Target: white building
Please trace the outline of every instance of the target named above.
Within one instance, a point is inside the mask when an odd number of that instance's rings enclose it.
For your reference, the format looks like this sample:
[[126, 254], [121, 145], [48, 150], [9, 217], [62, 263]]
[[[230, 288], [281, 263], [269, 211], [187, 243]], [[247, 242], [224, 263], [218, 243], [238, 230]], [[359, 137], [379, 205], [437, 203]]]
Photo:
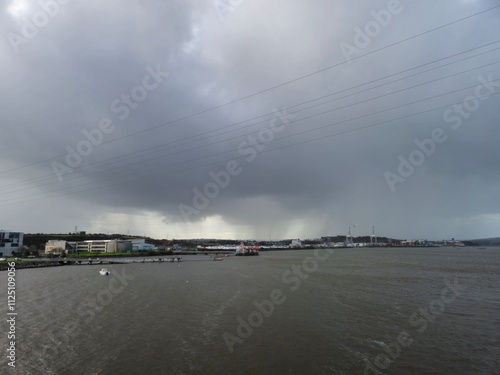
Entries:
[[18, 252], [23, 246], [23, 241], [24, 233], [20, 232], [16, 232], [0, 230], [0, 256], [12, 256], [12, 252]]
[[64, 253], [66, 254], [77, 251], [76, 250], [76, 242], [69, 242], [65, 240], [50, 240], [46, 243], [45, 248], [45, 254], [49, 254], [60, 255]]
[[300, 239], [293, 239], [291, 243], [290, 247], [302, 247], [302, 244]]
[[130, 239], [132, 240], [127, 240], [132, 243], [132, 251], [136, 252], [137, 251], [151, 251], [156, 250], [156, 246], [151, 244], [147, 244], [144, 239]]
[[106, 253], [115, 252], [127, 252], [132, 250], [132, 244], [130, 241], [122, 240], [118, 240], [87, 240], [86, 241], [76, 242], [75, 249], [77, 253], [84, 252], [97, 253], [108, 252]]
[[125, 240], [116, 239], [112, 240], [88, 240], [76, 242], [71, 242], [64, 240], [49, 240], [45, 246], [45, 254], [55, 254], [59, 255], [63, 253], [73, 252], [80, 253], [101, 253], [124, 252], [141, 251], [156, 250], [155, 246], [151, 244], [147, 244], [144, 239], [139, 239]]

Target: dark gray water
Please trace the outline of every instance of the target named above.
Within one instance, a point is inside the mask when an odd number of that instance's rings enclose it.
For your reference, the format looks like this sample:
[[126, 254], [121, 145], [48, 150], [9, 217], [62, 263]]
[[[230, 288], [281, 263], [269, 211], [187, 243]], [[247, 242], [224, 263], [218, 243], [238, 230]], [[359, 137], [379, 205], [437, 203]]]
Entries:
[[[71, 266], [17, 271], [16, 369], [9, 368], [4, 354], [1, 364], [0, 374], [50, 374], [274, 374], [500, 374], [500, 249], [451, 248], [419, 249], [349, 249], [310, 251], [267, 252], [258, 257], [231, 257], [215, 263], [204, 256], [185, 257], [183, 263], [115, 265], [109, 268], [113, 276], [103, 277], [98, 274], [99, 266]], [[1, 272], [1, 300], [6, 302], [7, 272]], [[7, 348], [7, 323], [1, 327], [3, 353]], [[7, 309], [2, 301], [0, 314], [6, 318]]]

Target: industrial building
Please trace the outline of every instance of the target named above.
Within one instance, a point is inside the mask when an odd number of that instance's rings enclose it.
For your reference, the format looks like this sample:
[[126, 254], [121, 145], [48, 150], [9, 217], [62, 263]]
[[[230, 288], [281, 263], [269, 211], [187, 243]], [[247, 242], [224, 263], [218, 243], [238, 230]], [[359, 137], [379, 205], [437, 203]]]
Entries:
[[147, 244], [144, 239], [130, 239], [132, 240], [127, 240], [132, 243], [132, 251], [136, 252], [139, 251], [152, 251], [156, 250], [156, 246], [151, 244]]
[[128, 240], [115, 239], [111, 240], [89, 240], [74, 242], [63, 240], [49, 240], [45, 246], [45, 253], [48, 254], [58, 255], [72, 253], [102, 253], [125, 252], [134, 252], [141, 251], [156, 250], [156, 246], [145, 243], [145, 239], [136, 239]]
[[132, 242], [125, 240], [120, 240], [117, 239], [113, 240], [89, 240], [78, 242], [77, 241], [75, 249], [77, 253], [82, 252], [91, 252], [100, 253], [104, 252], [108, 253], [115, 252], [128, 252], [132, 251]]

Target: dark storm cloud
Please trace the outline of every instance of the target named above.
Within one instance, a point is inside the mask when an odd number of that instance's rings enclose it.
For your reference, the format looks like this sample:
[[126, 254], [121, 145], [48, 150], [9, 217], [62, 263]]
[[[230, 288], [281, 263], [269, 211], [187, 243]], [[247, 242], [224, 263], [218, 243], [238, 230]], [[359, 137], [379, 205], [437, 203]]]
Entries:
[[[442, 116], [450, 105], [473, 95], [480, 77], [499, 79], [498, 65], [472, 70], [500, 59], [498, 50], [371, 90], [374, 86], [498, 47], [499, 43], [361, 87], [362, 84], [491, 42], [499, 35], [497, 9], [376, 52], [370, 52], [499, 4], [495, 1], [402, 2], [378, 1], [362, 6], [351, 2], [245, 1], [221, 14], [211, 2], [184, 1], [68, 2], [26, 43], [19, 44], [17, 54], [8, 33], [22, 34], [23, 16], [30, 20], [41, 7], [36, 2], [10, 1], [0, 13], [2, 22], [0, 111], [2, 124], [1, 157], [3, 187], [2, 200], [23, 205], [2, 206], [12, 223], [39, 230], [73, 229], [67, 222], [81, 222], [90, 227], [110, 213], [119, 214], [124, 226], [136, 225], [139, 232], [147, 230], [133, 216], [151, 212], [157, 215], [157, 227], [175, 226], [179, 237], [190, 237], [196, 225], [206, 228], [195, 233], [212, 237], [224, 232], [261, 238], [345, 233], [350, 222], [360, 223], [359, 234], [369, 232], [374, 224], [382, 234], [404, 237], [477, 237], [494, 234], [492, 222], [500, 218], [500, 203], [489, 195], [500, 185], [494, 160], [498, 160], [498, 95], [485, 98], [456, 131]], [[405, 158], [438, 127], [446, 130], [447, 139], [392, 191], [383, 174], [388, 171], [396, 175], [401, 156]], [[104, 117], [112, 120], [112, 130], [58, 182], [52, 163], [66, 164], [67, 146], [75, 150], [86, 138], [82, 132], [95, 131]], [[233, 159], [240, 169], [204, 208], [193, 206], [194, 188], [202, 192], [213, 179], [210, 174], [220, 174]], [[348, 63], [227, 105], [221, 105], [347, 60], [341, 45], [356, 47]], [[364, 45], [356, 44], [356, 30], [365, 30], [378, 17], [387, 16], [388, 9], [397, 9]], [[278, 131], [270, 131], [278, 109], [296, 115]], [[166, 73], [154, 89], [137, 89], [154, 70]], [[127, 105], [123, 95], [131, 94], [146, 92], [145, 100]], [[202, 226], [220, 216], [230, 230]], [[274, 138], [268, 143], [250, 146], [260, 135]], [[325, 105], [307, 108], [319, 102], [303, 103], [336, 92], [341, 93], [319, 100]], [[180, 205], [193, 208], [186, 225]], [[429, 81], [434, 82], [391, 95], [387, 94]], [[442, 106], [436, 111], [410, 117], [406, 116]], [[40, 223], [50, 206], [54, 215]], [[25, 219], [29, 212], [37, 212], [31, 221]]]

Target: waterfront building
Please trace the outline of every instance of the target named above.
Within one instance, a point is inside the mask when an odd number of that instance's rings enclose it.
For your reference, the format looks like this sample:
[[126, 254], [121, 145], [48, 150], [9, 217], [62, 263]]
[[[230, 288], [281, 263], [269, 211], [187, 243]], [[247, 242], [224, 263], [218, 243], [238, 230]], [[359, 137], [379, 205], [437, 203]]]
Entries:
[[136, 252], [137, 251], [152, 251], [156, 250], [156, 246], [145, 242], [145, 239], [132, 239], [128, 240], [132, 243], [132, 251]]
[[24, 232], [16, 232], [4, 230], [0, 230], [0, 256], [12, 256], [12, 252], [18, 252], [23, 248], [23, 244]]
[[114, 239], [112, 240], [88, 240], [75, 242], [71, 242], [64, 240], [49, 240], [45, 246], [45, 253], [48, 254], [58, 255], [72, 253], [82, 253], [86, 252], [93, 253], [103, 253], [124, 252], [156, 250], [155, 246], [151, 244], [147, 244], [144, 239], [134, 239], [128, 240]]
[[105, 253], [120, 252], [128, 252], [132, 251], [132, 241], [114, 239], [116, 240], [88, 240], [84, 241], [76, 242], [75, 249], [77, 253], [85, 252], [96, 253], [100, 253], [107, 252]]
[[59, 255], [71, 253], [76, 252], [76, 242], [71, 242], [64, 240], [50, 240], [46, 243], [45, 248], [45, 254]]

